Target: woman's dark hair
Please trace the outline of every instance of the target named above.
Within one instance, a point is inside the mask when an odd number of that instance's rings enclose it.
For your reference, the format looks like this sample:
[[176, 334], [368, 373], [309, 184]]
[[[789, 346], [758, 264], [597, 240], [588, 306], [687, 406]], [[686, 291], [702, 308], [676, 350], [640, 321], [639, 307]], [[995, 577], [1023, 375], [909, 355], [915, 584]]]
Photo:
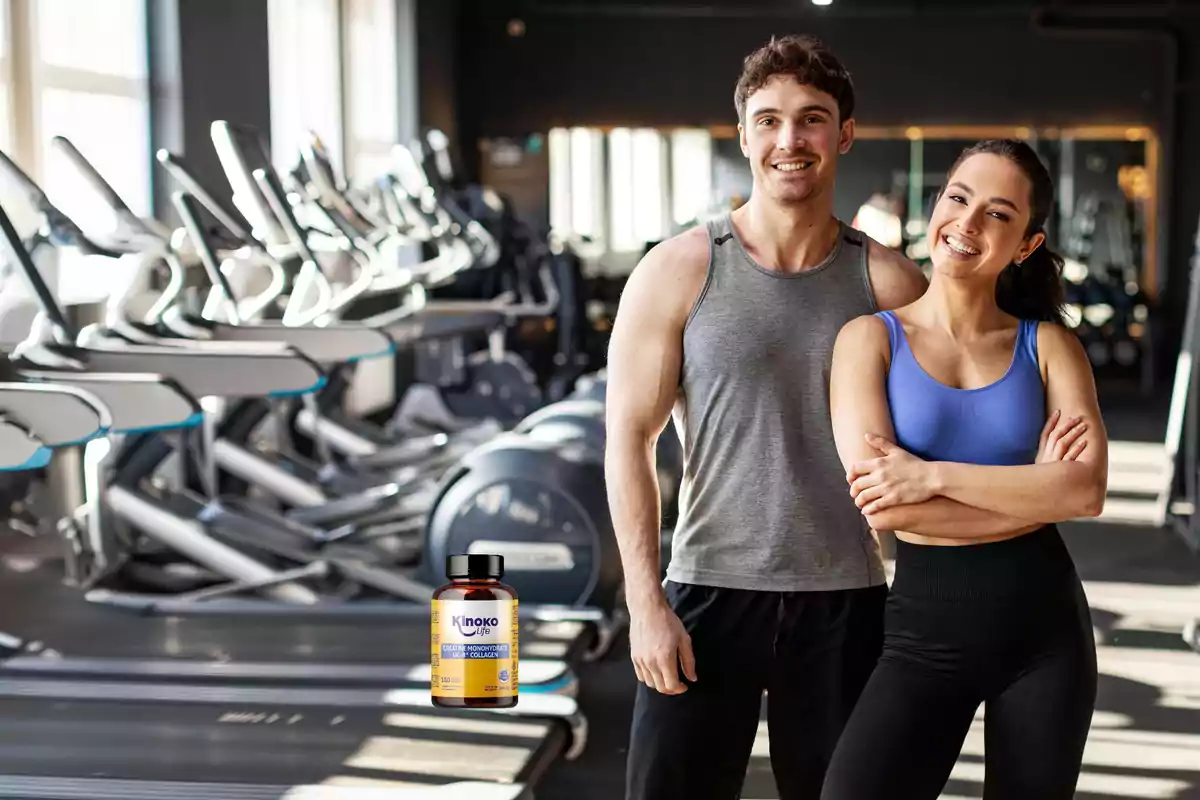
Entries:
[[[999, 276], [996, 287], [996, 302], [1002, 310], [1018, 318], [1060, 323], [1064, 322], [1064, 289], [1062, 273], [1064, 263], [1062, 257], [1050, 250], [1044, 242], [1020, 264], [1010, 263]], [[1031, 183], [1030, 202], [1030, 218], [1025, 234], [1026, 238], [1042, 231], [1054, 200], [1054, 184], [1049, 172], [1034, 150], [1023, 141], [1012, 139], [995, 139], [982, 141], [963, 151], [947, 174], [951, 176], [966, 159], [979, 154], [989, 154], [1007, 158], [1022, 171]]]

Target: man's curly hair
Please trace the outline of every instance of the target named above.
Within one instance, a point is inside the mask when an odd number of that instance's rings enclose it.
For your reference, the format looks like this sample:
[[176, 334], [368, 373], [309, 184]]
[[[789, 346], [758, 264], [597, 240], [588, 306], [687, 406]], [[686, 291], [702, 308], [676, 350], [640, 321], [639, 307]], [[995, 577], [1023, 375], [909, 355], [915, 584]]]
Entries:
[[832, 96], [838, 104], [839, 124], [853, 117], [855, 102], [854, 91], [850, 74], [828, 48], [816, 37], [809, 35], [791, 35], [780, 38], [775, 38], [745, 58], [743, 69], [735, 90], [735, 106], [739, 120], [743, 121], [748, 97], [776, 76], [787, 75], [794, 77], [801, 84], [811, 86]]

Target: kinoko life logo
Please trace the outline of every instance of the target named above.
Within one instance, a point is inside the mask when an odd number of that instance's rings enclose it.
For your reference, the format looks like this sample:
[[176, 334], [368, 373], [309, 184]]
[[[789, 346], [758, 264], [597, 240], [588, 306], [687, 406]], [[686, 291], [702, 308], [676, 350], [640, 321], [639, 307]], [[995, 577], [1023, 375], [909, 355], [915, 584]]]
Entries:
[[453, 615], [450, 622], [464, 638], [469, 638], [488, 635], [499, 626], [499, 620], [495, 617], [475, 617], [460, 615]]

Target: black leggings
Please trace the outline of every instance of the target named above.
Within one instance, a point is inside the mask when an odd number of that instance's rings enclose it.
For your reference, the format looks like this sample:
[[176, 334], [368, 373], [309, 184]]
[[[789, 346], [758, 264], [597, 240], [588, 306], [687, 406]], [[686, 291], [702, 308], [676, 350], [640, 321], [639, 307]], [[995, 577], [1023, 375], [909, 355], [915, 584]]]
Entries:
[[984, 800], [1065, 800], [1073, 797], [1094, 705], [1097, 679], [1095, 647], [1087, 601], [1057, 528], [1048, 526], [1025, 536], [992, 544], [934, 547], [897, 542], [896, 576], [886, 609], [883, 653], [839, 741], [823, 787], [822, 800], [935, 800], [945, 789], [980, 704], [984, 705], [984, 763], [965, 761], [964, 781], [977, 782], [982, 772]]

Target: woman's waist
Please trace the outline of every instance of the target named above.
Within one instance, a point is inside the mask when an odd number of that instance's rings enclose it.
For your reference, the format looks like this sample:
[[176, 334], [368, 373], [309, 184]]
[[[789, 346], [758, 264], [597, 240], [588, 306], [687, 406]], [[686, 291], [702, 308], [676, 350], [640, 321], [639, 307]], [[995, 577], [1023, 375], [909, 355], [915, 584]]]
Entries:
[[1051, 591], [1077, 580], [1074, 565], [1056, 525], [1044, 525], [1031, 532], [997, 541], [951, 546], [936, 546], [897, 539], [895, 572], [891, 591], [899, 595], [956, 601], [982, 600]]

